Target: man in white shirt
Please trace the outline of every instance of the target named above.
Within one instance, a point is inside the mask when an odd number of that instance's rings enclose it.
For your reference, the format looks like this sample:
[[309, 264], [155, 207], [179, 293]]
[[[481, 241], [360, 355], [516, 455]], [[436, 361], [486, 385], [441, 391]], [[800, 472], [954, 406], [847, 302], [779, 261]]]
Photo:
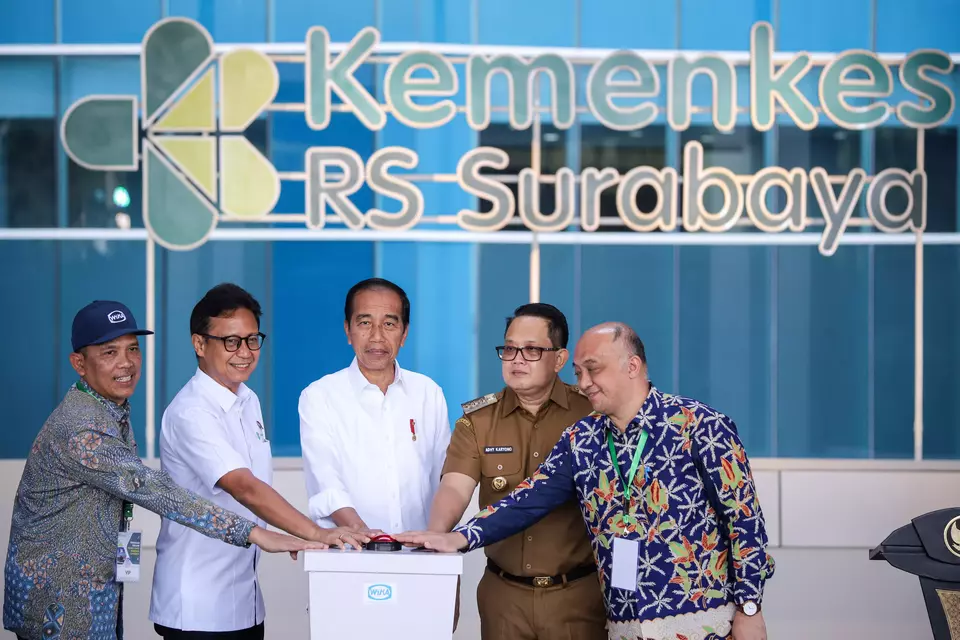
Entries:
[[[261, 306], [249, 293], [234, 284], [222, 284], [210, 290], [196, 305], [189, 320], [193, 346], [198, 360], [198, 370], [163, 413], [160, 440], [161, 466], [178, 484], [265, 527], [269, 524], [305, 539], [343, 547], [346, 543], [357, 547], [370, 539], [346, 530], [324, 530], [294, 508], [272, 488], [272, 456], [258, 397], [245, 383], [256, 368], [265, 336], [260, 330]], [[261, 640], [264, 636], [264, 604], [257, 576], [260, 553], [258, 548], [227, 548], [179, 524], [164, 520], [159, 533], [150, 612], [157, 633], [167, 640], [214, 637], [225, 640]]]
[[346, 296], [344, 330], [356, 356], [349, 367], [316, 380], [301, 393], [299, 405], [302, 450], [310, 517], [323, 526], [358, 527], [367, 533], [403, 531], [409, 527], [427, 526], [430, 506], [439, 484], [445, 454], [451, 435], [447, 406], [441, 389], [430, 377], [401, 368], [395, 359], [407, 336], [410, 319], [410, 303], [403, 289], [388, 280], [373, 278], [354, 285]]

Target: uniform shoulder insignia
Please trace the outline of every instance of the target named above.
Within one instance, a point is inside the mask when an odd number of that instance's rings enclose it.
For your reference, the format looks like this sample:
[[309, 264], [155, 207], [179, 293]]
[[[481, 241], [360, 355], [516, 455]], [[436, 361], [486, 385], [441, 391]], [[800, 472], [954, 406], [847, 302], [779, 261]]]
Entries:
[[500, 394], [488, 394], [481, 397], [462, 404], [461, 406], [463, 410], [464, 414], [470, 414], [480, 409], [498, 402], [500, 398]]

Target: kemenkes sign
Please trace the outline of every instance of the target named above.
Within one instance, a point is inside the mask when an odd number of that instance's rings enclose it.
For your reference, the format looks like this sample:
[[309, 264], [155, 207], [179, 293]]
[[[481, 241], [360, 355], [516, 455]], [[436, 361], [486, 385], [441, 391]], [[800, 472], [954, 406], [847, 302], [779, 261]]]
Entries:
[[[62, 139], [73, 161], [94, 170], [144, 170], [144, 220], [152, 238], [170, 249], [190, 249], [203, 243], [221, 218], [268, 222], [281, 192], [281, 176], [242, 133], [274, 101], [280, 83], [275, 61], [258, 50], [238, 48], [217, 55], [210, 35], [195, 21], [173, 17], [156, 24], [145, 36], [141, 53], [143, 96], [89, 96], [71, 107], [63, 122]], [[584, 106], [603, 127], [625, 132], [645, 128], [663, 115], [669, 127], [681, 131], [691, 126], [694, 78], [705, 75], [712, 86], [711, 119], [717, 130], [730, 133], [738, 123], [738, 73], [729, 59], [719, 55], [673, 52], [664, 70], [630, 50], [617, 51], [591, 63], [583, 91], [587, 105], [576, 105], [577, 76], [570, 58], [549, 52], [527, 58], [512, 54], [470, 55], [459, 72], [450, 58], [431, 50], [431, 44], [391, 57], [383, 82], [384, 105], [354, 75], [379, 48], [378, 30], [365, 27], [342, 51], [332, 52], [327, 30], [314, 26], [306, 37], [304, 115], [313, 130], [330, 126], [332, 112], [346, 110], [371, 130], [383, 129], [390, 116], [412, 129], [438, 128], [461, 116], [474, 131], [490, 125], [492, 81], [504, 77], [508, 88], [508, 119], [515, 130], [533, 127], [542, 76], [550, 86], [549, 121], [560, 130], [571, 127]], [[738, 176], [724, 167], [704, 166], [704, 147], [694, 140], [683, 148], [682, 169], [637, 166], [623, 174], [612, 168], [560, 169], [550, 181], [556, 190], [554, 211], [539, 210], [540, 175], [531, 167], [519, 172], [516, 197], [504, 182], [481, 170], [507, 168], [508, 153], [495, 147], [472, 148], [456, 163], [456, 182], [467, 192], [490, 203], [489, 209], [451, 212], [462, 229], [499, 232], [517, 215], [528, 229], [547, 233], [570, 228], [577, 212], [584, 232], [600, 227], [600, 193], [614, 189], [618, 214], [627, 228], [637, 232], [683, 230], [718, 233], [732, 229], [744, 215], [764, 232], [802, 231], [811, 218], [822, 218], [821, 254], [831, 255], [861, 203], [875, 228], [886, 232], [923, 231], [926, 221], [926, 176], [923, 170], [886, 169], [871, 177], [858, 167], [845, 176], [830, 176], [824, 168], [767, 167], [752, 176]], [[762, 21], [750, 30], [749, 115], [753, 128], [768, 132], [775, 124], [809, 130], [825, 123], [855, 131], [876, 127], [892, 119], [919, 130], [940, 126], [952, 116], [956, 99], [950, 88], [951, 58], [945, 52], [921, 49], [891, 63], [868, 51], [847, 51], [827, 61], [817, 77], [811, 57], [803, 52], [775, 63], [773, 27]], [[416, 226], [428, 206], [419, 187], [401, 171], [418, 167], [417, 150], [392, 145], [376, 150], [365, 162], [356, 151], [343, 147], [312, 147], [304, 158], [306, 225], [322, 231], [330, 210], [350, 229], [403, 230]], [[381, 196], [400, 202], [399, 211], [360, 210], [351, 197], [365, 184]], [[635, 197], [642, 187], [653, 187], [658, 202], [651, 211], [640, 210]], [[711, 212], [703, 203], [708, 187], [719, 187], [723, 205]], [[891, 212], [887, 201], [894, 190], [906, 193], [906, 209]], [[770, 190], [781, 194], [774, 209]], [[455, 102], [463, 87], [464, 105]], [[334, 107], [334, 93], [343, 103]]]

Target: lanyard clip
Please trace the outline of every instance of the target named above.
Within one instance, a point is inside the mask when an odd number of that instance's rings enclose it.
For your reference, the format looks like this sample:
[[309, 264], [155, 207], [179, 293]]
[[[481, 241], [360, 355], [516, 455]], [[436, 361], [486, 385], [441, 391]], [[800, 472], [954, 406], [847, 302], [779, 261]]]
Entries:
[[131, 502], [124, 502], [124, 508], [123, 519], [124, 519], [122, 531], [129, 531], [131, 523], [132, 523], [134, 506]]

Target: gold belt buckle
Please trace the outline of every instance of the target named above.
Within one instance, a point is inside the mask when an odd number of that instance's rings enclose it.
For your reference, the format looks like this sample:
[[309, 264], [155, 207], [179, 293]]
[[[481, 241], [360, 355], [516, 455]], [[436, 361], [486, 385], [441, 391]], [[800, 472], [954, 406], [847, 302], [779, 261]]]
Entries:
[[543, 588], [552, 586], [554, 583], [554, 579], [548, 576], [546, 577], [536, 577], [532, 580], [535, 587]]

